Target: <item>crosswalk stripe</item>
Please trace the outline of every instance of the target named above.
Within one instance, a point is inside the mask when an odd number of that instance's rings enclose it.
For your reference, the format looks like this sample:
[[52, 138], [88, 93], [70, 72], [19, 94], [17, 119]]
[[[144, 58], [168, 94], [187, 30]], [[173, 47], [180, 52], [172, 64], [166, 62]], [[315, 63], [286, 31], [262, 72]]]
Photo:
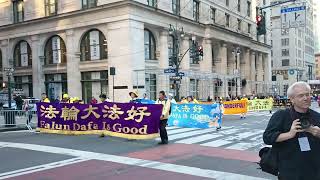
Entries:
[[195, 130], [199, 130], [199, 128], [184, 128], [180, 129], [176, 129], [167, 131], [168, 135], [176, 134], [179, 133], [191, 131]]
[[175, 135], [169, 137], [169, 140], [182, 139], [180, 138], [188, 137], [201, 134], [208, 133], [213, 131], [217, 131], [216, 130], [215, 128], [211, 128], [207, 129], [203, 129], [195, 131], [188, 132], [179, 134], [175, 134]]
[[173, 126], [169, 126], [165, 128], [168, 130], [178, 129], [180, 127]]
[[254, 131], [245, 132], [234, 135], [236, 136], [231, 136], [224, 139], [227, 140], [234, 140], [232, 139], [241, 140], [247, 138], [251, 136], [257, 135], [262, 133], [264, 131], [262, 130], [252, 130]]
[[252, 141], [257, 141], [258, 139], [262, 139], [263, 138], [263, 134], [261, 134], [259, 135], [254, 137], [249, 140]]
[[185, 139], [178, 141], [174, 142], [176, 143], [187, 144], [193, 144], [201, 142], [208, 140], [217, 138], [223, 136], [219, 134], [204, 134], [206, 135], [196, 136], [198, 137], [193, 137]]
[[239, 128], [233, 128], [235, 129], [224, 130], [220, 132], [221, 134], [228, 135], [233, 134], [237, 132], [243, 130]]
[[233, 141], [228, 141], [220, 139], [218, 140], [217, 140], [209, 142], [202, 144], [200, 144], [204, 146], [215, 147], [219, 147], [227, 144], [231, 144], [232, 142]]
[[226, 147], [226, 149], [241, 150], [246, 150], [254, 147], [262, 143], [260, 142], [254, 142], [252, 143], [237, 143], [230, 146]]

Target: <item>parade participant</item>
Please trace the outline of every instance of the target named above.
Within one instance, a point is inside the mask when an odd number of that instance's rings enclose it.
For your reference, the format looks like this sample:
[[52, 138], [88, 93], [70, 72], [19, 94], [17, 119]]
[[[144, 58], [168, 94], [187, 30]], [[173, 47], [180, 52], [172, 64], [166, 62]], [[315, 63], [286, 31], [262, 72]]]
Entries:
[[75, 97], [72, 99], [72, 103], [78, 103], [79, 105], [80, 101], [79, 97]]
[[143, 99], [148, 99], [148, 98], [146, 93], [143, 94]]
[[273, 103], [271, 105], [271, 109], [269, 111], [271, 115], [272, 113], [272, 111], [274, 100], [272, 96], [270, 96], [269, 99], [270, 103]]
[[94, 97], [93, 96], [90, 102], [90, 104], [97, 104], [98, 102], [96, 98]]
[[106, 94], [101, 94], [99, 97], [101, 102], [111, 102], [109, 98], [107, 98]]
[[156, 104], [161, 104], [163, 105], [162, 114], [160, 118], [160, 128], [159, 126], [161, 140], [162, 141], [157, 144], [163, 145], [161, 144], [168, 144], [168, 137], [166, 129], [167, 122], [169, 117], [170, 108], [171, 104], [169, 99], [166, 99], [166, 96], [164, 91], [160, 91], [159, 94], [159, 98], [156, 102]]
[[273, 114], [263, 135], [264, 144], [272, 145], [272, 150], [277, 153], [278, 178], [281, 180], [320, 180], [320, 158], [319, 154], [320, 150], [320, 114], [310, 108], [311, 104], [311, 99], [310, 95], [311, 89], [309, 85], [305, 82], [296, 82], [289, 87], [287, 92], [288, 96], [292, 102], [293, 107], [278, 111]]
[[131, 99], [130, 102], [132, 103], [136, 103], [137, 102], [138, 94], [139, 93], [135, 92], [131, 91], [133, 92], [129, 92], [129, 95]]
[[[245, 119], [246, 118], [246, 114], [248, 113], [244, 112], [246, 113], [241, 113], [240, 115], [240, 119]], [[245, 94], [244, 96], [243, 94], [243, 98], [242, 96], [241, 100], [245, 100], [247, 105], [248, 103], [248, 99]], [[240, 99], [240, 98], [239, 97], [239, 99]]]
[[56, 103], [60, 103], [60, 97], [58, 95], [54, 101]]
[[173, 94], [171, 93], [169, 93], [168, 96], [169, 99], [171, 103], [177, 104], [176, 103], [176, 102], [174, 98], [173, 99]]
[[188, 103], [187, 99], [184, 97], [181, 98], [181, 103], [184, 104]]
[[41, 102], [50, 103], [49, 97], [48, 99], [46, 93], [42, 93], [41, 96]]
[[61, 103], [71, 103], [69, 95], [65, 93], [64, 95], [63, 93], [63, 100], [62, 98]]
[[195, 103], [193, 97], [194, 96], [188, 96], [187, 98], [187, 102], [189, 103], [193, 103], [191, 104]]

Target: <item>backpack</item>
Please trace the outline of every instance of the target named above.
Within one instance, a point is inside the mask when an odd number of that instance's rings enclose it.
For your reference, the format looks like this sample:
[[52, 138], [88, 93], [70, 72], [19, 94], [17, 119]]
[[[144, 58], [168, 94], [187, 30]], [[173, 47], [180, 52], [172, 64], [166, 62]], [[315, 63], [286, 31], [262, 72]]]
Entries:
[[257, 164], [261, 167], [259, 168], [257, 168], [265, 172], [273, 175], [278, 176], [279, 172], [278, 165], [279, 160], [278, 159], [278, 153], [275, 148], [271, 147], [264, 147], [259, 151], [259, 155], [261, 159], [260, 160]]

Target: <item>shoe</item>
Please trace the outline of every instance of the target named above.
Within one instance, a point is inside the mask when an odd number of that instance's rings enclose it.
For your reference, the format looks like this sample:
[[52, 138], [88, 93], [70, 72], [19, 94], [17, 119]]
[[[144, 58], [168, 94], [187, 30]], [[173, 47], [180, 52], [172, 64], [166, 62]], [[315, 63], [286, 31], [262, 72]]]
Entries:
[[240, 117], [241, 120], [243, 117]]
[[162, 141], [157, 144], [159, 145], [164, 145], [168, 144], [167, 140], [166, 142], [162, 142]]

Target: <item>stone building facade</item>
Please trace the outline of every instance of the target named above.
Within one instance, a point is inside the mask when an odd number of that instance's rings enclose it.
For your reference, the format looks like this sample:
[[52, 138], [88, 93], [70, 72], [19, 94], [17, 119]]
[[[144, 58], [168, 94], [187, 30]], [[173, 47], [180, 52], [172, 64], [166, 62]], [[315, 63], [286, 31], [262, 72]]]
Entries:
[[[165, 74], [164, 69], [170, 68], [170, 64], [174, 43], [179, 43], [179, 49], [181, 53], [187, 52], [181, 62], [181, 72], [185, 73], [180, 84], [180, 96], [194, 95], [199, 99], [218, 96], [222, 97], [246, 94], [268, 95], [271, 78], [271, 65], [270, 46], [265, 38], [257, 38], [255, 21], [257, 2], [253, 0], [213, 0], [209, 1], [187, 0], [98, 0], [27, 0], [6, 0], [0, 4], [0, 42], [2, 68], [1, 77], [3, 82], [7, 83], [7, 77], [4, 71], [5, 67], [14, 67], [14, 86], [23, 90], [27, 96], [40, 97], [42, 92], [47, 92], [50, 98], [61, 97], [62, 93], [67, 93], [71, 96], [77, 96], [89, 101], [93, 96], [97, 98], [100, 93], [107, 93], [110, 98], [120, 102], [128, 101], [128, 92], [133, 90], [138, 91], [141, 96], [145, 92], [151, 99], [155, 99], [158, 91], [163, 90], [174, 93], [174, 83], [170, 78], [170, 74]], [[187, 51], [194, 41], [203, 46], [204, 54], [202, 61], [194, 61]], [[174, 40], [169, 32], [170, 23], [180, 33], [184, 34], [178, 41]], [[109, 67], [116, 67], [115, 75], [110, 75]]]

